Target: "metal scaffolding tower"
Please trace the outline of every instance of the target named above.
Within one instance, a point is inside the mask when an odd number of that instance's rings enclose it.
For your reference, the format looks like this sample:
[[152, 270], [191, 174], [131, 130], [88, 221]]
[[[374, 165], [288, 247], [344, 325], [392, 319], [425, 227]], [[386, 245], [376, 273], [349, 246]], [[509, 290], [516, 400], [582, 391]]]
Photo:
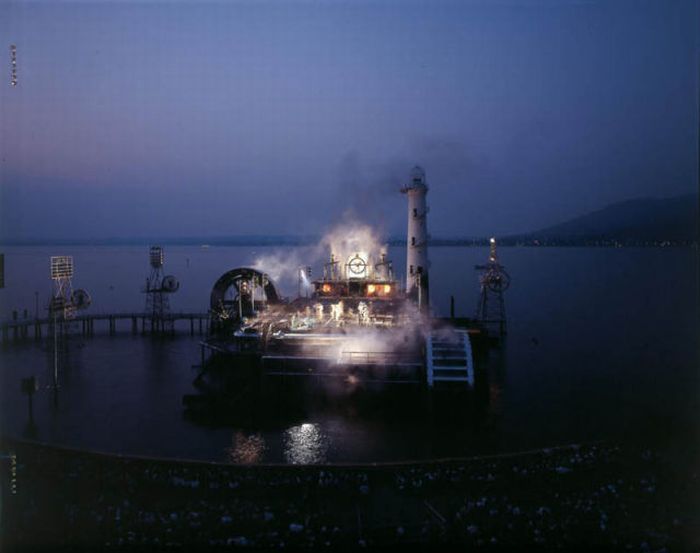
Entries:
[[66, 326], [75, 316], [75, 312], [86, 308], [91, 304], [91, 298], [87, 291], [82, 289], [72, 290], [72, 278], [74, 273], [73, 260], [72, 256], [51, 256], [50, 261], [51, 278], [54, 283], [54, 290], [49, 305], [49, 313], [52, 320], [54, 348], [54, 368], [53, 381], [54, 387], [58, 388], [58, 365], [59, 335], [62, 339], [67, 331]]
[[146, 294], [146, 304], [145, 313], [150, 318], [151, 333], [168, 332], [173, 332], [173, 321], [170, 314], [169, 294], [174, 293], [179, 287], [179, 281], [172, 275], [163, 275], [164, 254], [162, 246], [151, 246], [149, 254], [149, 259], [151, 271], [146, 280], [146, 286], [144, 290]]
[[481, 272], [480, 279], [481, 290], [475, 318], [482, 323], [490, 335], [501, 337], [507, 333], [506, 317], [503, 293], [510, 286], [510, 277], [503, 266], [498, 263], [495, 238], [490, 238], [490, 253], [488, 263], [484, 265], [476, 265], [475, 269]]
[[53, 256], [50, 258], [51, 266], [51, 275], [54, 285], [54, 289], [49, 308], [52, 318], [63, 320], [72, 318], [73, 311], [70, 299], [72, 295], [72, 284], [71, 280], [74, 273], [73, 260], [72, 256]]

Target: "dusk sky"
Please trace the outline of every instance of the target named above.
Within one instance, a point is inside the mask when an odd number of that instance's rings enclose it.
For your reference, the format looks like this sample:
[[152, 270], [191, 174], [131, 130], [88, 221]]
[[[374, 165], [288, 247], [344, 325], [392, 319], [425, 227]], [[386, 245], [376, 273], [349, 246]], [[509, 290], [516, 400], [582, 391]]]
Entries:
[[[321, 0], [292, 2], [3, 2], [0, 6], [0, 152], [0, 230], [4, 238], [74, 238], [211, 236], [320, 233], [349, 210], [387, 234], [404, 233], [406, 205], [398, 190], [416, 163], [425, 168], [429, 185], [429, 230], [434, 237], [503, 234], [535, 230], [627, 198], [670, 196], [698, 192], [698, 2], [688, 0], [628, 1], [503, 0], [410, 2]], [[17, 45], [17, 87], [11, 86], [10, 44]]]

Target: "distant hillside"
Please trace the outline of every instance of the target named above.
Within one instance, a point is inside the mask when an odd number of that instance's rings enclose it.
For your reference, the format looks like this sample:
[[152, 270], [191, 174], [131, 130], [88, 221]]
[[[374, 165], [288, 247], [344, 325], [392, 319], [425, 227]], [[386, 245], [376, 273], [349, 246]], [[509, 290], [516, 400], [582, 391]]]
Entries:
[[693, 194], [663, 199], [635, 199], [613, 204], [604, 208], [559, 224], [536, 231], [527, 235], [527, 239], [550, 240], [609, 240], [630, 241], [692, 241], [698, 238], [698, 197]]

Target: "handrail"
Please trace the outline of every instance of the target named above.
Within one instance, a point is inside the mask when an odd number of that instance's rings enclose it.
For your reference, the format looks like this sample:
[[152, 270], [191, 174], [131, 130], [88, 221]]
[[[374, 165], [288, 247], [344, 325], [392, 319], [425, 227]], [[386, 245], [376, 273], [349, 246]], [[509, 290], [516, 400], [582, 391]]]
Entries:
[[[68, 319], [59, 318], [59, 322], [65, 322], [80, 321], [92, 319], [118, 319], [141, 318], [151, 318], [153, 314], [145, 312], [131, 312], [109, 313], [94, 313], [75, 316]], [[46, 317], [44, 318], [27, 318], [7, 319], [0, 322], [0, 326], [9, 326], [7, 327], [41, 324], [53, 324], [53, 317]], [[193, 312], [178, 312], [169, 314], [163, 319], [170, 320], [180, 319], [199, 318], [204, 319], [210, 317], [209, 313]]]

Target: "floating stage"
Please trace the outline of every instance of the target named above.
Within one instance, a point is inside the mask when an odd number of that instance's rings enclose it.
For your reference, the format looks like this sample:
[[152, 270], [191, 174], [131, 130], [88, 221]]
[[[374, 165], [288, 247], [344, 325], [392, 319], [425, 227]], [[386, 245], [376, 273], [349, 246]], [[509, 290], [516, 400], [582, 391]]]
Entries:
[[222, 277], [211, 292], [212, 336], [201, 342], [202, 362], [195, 384], [200, 394], [185, 396], [185, 406], [193, 408], [205, 401], [238, 398], [242, 395], [258, 397], [261, 390], [283, 387], [316, 386], [320, 389], [342, 391], [384, 389], [388, 386], [408, 385], [421, 390], [440, 388], [468, 391], [474, 386], [475, 373], [471, 341], [481, 333], [478, 328], [467, 330], [445, 320], [434, 319], [399, 285], [385, 256], [380, 254], [378, 263], [372, 264], [368, 255], [356, 251], [341, 268], [334, 254], [325, 266], [323, 277], [308, 284], [309, 294], [290, 301], [281, 300], [268, 276], [251, 268], [234, 269]]
[[222, 275], [213, 286], [210, 299], [210, 337], [201, 342], [202, 361], [195, 385], [201, 393], [184, 397], [185, 405], [192, 406], [210, 398], [241, 397], [242, 390], [266, 389], [275, 381], [294, 387], [301, 381], [321, 383], [335, 380], [334, 389], [385, 388], [390, 385], [412, 386], [424, 390], [447, 388], [462, 392], [471, 390], [475, 384], [474, 350], [485, 342], [486, 330], [473, 321], [433, 318], [429, 305], [429, 271], [425, 172], [417, 166], [411, 173], [410, 183], [401, 190], [408, 198], [407, 273], [405, 280], [396, 278], [385, 246], [380, 245], [370, 227], [354, 225], [337, 228], [322, 240], [330, 252], [319, 279], [311, 279], [312, 267], [294, 267], [299, 279], [296, 299], [284, 300], [269, 274], [278, 272], [279, 267], [272, 265], [262, 270], [246, 267], [236, 268]]

